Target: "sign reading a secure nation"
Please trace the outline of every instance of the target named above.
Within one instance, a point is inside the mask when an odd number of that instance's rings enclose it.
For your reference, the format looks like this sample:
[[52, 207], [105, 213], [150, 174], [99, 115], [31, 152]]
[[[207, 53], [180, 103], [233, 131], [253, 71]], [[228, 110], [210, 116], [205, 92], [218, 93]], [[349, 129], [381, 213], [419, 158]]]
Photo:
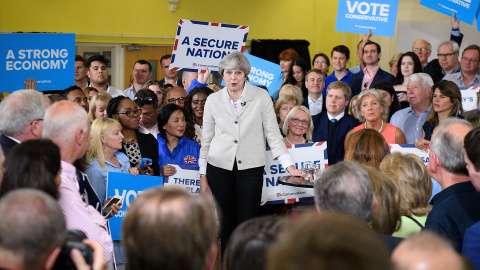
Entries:
[[180, 19], [178, 26], [171, 60], [170, 69], [174, 70], [193, 71], [204, 70], [207, 66], [211, 73], [218, 73], [218, 64], [224, 56], [234, 51], [243, 52], [247, 38], [249, 27], [247, 26], [208, 22]]
[[335, 30], [341, 32], [346, 32], [366, 34], [370, 28], [372, 35], [387, 36], [394, 37], [398, 4], [398, 0], [339, 0], [337, 15], [336, 27]]

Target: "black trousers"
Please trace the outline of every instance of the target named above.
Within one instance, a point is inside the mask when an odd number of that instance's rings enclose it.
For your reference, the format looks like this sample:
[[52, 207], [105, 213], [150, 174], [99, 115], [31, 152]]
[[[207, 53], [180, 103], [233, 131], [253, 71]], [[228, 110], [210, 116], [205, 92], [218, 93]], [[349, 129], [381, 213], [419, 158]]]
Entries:
[[227, 170], [207, 164], [207, 175], [208, 183], [216, 200], [219, 205], [221, 212], [221, 228], [220, 232], [221, 242], [222, 256], [229, 240], [230, 236], [235, 228], [240, 224], [246, 220], [260, 216], [260, 210], [261, 196], [263, 184], [263, 172], [264, 166], [242, 170], [237, 169], [236, 160], [232, 171]]

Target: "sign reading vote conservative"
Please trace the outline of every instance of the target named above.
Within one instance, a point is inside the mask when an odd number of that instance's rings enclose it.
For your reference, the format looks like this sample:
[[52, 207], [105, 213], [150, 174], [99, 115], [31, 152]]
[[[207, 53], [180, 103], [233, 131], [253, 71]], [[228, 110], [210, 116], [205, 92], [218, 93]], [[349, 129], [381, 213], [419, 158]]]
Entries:
[[218, 63], [223, 57], [231, 52], [236, 51], [243, 52], [247, 38], [249, 27], [245, 26], [217, 23], [180, 19], [178, 25], [170, 67], [171, 70], [196, 71], [207, 68], [213, 73], [218, 73]]
[[64, 89], [74, 84], [75, 34], [20, 34], [0, 34], [0, 81], [2, 81], [0, 88], [0, 92], [12, 92], [12, 91], [25, 88], [25, 80], [29, 78], [34, 78], [37, 82], [36, 90], [57, 90]]
[[337, 15], [336, 26], [335, 30], [341, 32], [361, 33], [364, 34], [368, 33], [368, 29], [371, 29], [372, 35], [389, 36], [394, 37], [398, 4], [398, 0], [339, 0]]
[[[477, 0], [421, 0], [420, 4], [424, 6], [452, 17], [453, 12], [456, 12], [456, 18], [459, 20], [472, 25], [479, 5], [479, 1]], [[478, 28], [478, 22], [477, 25]]]
[[129, 208], [137, 196], [141, 195], [142, 192], [151, 187], [163, 186], [163, 178], [158, 176], [151, 176], [141, 175], [133, 176], [132, 174], [122, 173], [108, 172], [107, 181], [107, 195], [112, 197], [116, 195], [122, 196], [123, 199], [123, 203], [121, 208], [116, 215], [109, 219], [111, 234], [113, 240], [121, 240], [121, 229], [124, 218]]

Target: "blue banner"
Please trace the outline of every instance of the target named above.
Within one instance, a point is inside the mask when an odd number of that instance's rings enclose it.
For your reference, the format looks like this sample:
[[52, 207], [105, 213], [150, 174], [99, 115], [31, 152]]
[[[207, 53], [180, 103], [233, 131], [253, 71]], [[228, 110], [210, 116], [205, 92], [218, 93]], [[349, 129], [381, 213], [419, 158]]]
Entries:
[[395, 29], [398, 4], [398, 0], [363, 0], [359, 1], [351, 0], [339, 0], [337, 15], [336, 26], [335, 30], [341, 32], [346, 32], [366, 34], [370, 28], [372, 35], [387, 36], [393, 37], [395, 33]]
[[[473, 0], [421, 0], [420, 4], [424, 6], [444, 14], [451, 17], [454, 11], [456, 14], [456, 18], [459, 20], [472, 25], [479, 5], [479, 1], [477, 0], [471, 1]], [[478, 22], [477, 25], [478, 28]]]
[[152, 187], [163, 186], [163, 177], [142, 175], [134, 176], [132, 174], [108, 172], [107, 189], [107, 197], [112, 196], [119, 195], [123, 197], [123, 203], [121, 208], [117, 214], [109, 219], [111, 234], [113, 240], [121, 240], [121, 229], [124, 217], [126, 216], [128, 209], [136, 197], [140, 195], [145, 190]]
[[34, 78], [37, 82], [37, 90], [62, 90], [74, 84], [75, 41], [75, 34], [0, 34], [0, 81], [2, 81], [0, 92], [11, 92], [20, 89], [25, 89], [25, 80], [29, 78]]

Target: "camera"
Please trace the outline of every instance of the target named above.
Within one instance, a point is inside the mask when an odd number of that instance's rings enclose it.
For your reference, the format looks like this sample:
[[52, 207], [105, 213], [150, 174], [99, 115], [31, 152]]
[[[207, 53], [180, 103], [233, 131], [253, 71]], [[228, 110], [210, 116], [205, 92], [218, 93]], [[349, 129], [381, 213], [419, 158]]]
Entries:
[[76, 268], [70, 256], [71, 250], [74, 248], [78, 249], [81, 253], [85, 260], [88, 265], [92, 266], [93, 258], [93, 251], [91, 247], [81, 241], [87, 238], [84, 232], [76, 230], [68, 230], [66, 238], [62, 246], [61, 251], [54, 265], [53, 270], [68, 270], [72, 269], [75, 270]]

